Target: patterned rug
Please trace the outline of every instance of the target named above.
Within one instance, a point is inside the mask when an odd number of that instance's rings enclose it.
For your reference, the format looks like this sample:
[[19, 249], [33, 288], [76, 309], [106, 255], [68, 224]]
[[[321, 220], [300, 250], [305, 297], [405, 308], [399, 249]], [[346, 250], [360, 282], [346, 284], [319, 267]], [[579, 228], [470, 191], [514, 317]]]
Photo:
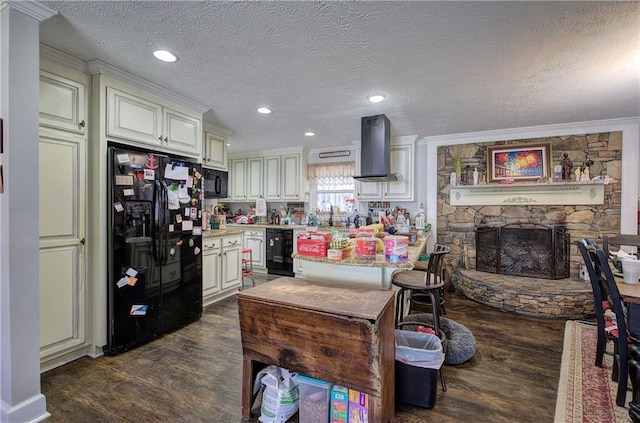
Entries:
[[[596, 326], [572, 321], [566, 321], [561, 369], [556, 406], [555, 423], [626, 423], [631, 421], [628, 412], [628, 407], [620, 407], [615, 404], [615, 399], [617, 384], [611, 380], [611, 371], [613, 359], [610, 354], [605, 354], [604, 359], [605, 368], [599, 368], [595, 366]], [[627, 396], [627, 405], [631, 398], [630, 390]]]

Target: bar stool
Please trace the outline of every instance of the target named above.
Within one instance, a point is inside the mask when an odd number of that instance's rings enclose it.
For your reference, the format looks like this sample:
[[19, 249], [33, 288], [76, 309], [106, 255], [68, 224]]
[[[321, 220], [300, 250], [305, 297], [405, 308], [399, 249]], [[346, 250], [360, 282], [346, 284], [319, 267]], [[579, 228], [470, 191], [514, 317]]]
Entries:
[[253, 269], [252, 250], [251, 248], [244, 248], [241, 250], [242, 256], [242, 284], [239, 290], [241, 290], [244, 286], [244, 279], [250, 277], [252, 281], [252, 286], [255, 287], [256, 285], [254, 277]]
[[444, 255], [450, 252], [450, 248], [440, 244], [436, 244], [426, 264], [425, 270], [412, 270], [395, 272], [392, 277], [392, 285], [397, 286], [399, 289], [396, 295], [396, 326], [401, 322], [405, 314], [404, 306], [406, 301], [404, 296], [409, 293], [407, 315], [411, 313], [413, 306], [417, 304], [422, 305], [431, 306], [433, 316], [434, 328], [438, 333], [439, 327], [439, 310], [441, 306], [441, 290], [444, 286], [442, 262]]

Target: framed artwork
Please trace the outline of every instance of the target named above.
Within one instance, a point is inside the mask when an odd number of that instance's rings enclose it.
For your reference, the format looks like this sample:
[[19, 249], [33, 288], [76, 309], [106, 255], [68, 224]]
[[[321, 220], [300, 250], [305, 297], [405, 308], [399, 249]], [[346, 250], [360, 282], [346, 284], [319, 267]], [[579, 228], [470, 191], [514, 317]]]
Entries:
[[488, 183], [501, 182], [506, 180], [521, 181], [535, 181], [541, 178], [550, 177], [551, 149], [550, 143], [539, 143], [535, 144], [509, 145], [503, 145], [487, 147], [487, 169]]

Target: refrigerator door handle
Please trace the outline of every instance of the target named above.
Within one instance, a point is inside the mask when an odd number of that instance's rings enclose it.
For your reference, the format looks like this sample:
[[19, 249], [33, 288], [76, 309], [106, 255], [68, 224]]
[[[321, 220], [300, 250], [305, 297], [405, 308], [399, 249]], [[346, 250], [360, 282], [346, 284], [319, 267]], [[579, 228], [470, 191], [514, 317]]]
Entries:
[[155, 180], [154, 203], [154, 223], [152, 226], [152, 249], [155, 265], [159, 265], [161, 257], [159, 256], [158, 245], [160, 240], [161, 234], [160, 227], [161, 223], [162, 213], [161, 187], [159, 182]]
[[165, 234], [163, 238], [161, 238], [161, 264], [166, 264], [168, 260], [168, 229], [170, 214], [168, 210], [168, 196], [169, 188], [164, 180], [161, 181], [162, 187], [162, 200], [161, 205], [163, 213], [164, 219], [162, 223], [166, 230], [162, 232]]

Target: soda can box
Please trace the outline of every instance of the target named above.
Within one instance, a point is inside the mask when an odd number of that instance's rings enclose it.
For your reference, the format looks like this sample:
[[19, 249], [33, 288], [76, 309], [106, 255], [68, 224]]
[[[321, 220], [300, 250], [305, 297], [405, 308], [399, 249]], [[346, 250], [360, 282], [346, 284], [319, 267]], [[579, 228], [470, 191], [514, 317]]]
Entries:
[[366, 393], [360, 392], [356, 390], [349, 389], [348, 419], [348, 423], [368, 423], [368, 396]]
[[348, 389], [344, 387], [334, 385], [331, 392], [330, 409], [330, 423], [348, 423]]
[[306, 256], [325, 257], [327, 256], [328, 243], [322, 237], [319, 239], [315, 238], [311, 238], [299, 237], [297, 240], [297, 254]]

